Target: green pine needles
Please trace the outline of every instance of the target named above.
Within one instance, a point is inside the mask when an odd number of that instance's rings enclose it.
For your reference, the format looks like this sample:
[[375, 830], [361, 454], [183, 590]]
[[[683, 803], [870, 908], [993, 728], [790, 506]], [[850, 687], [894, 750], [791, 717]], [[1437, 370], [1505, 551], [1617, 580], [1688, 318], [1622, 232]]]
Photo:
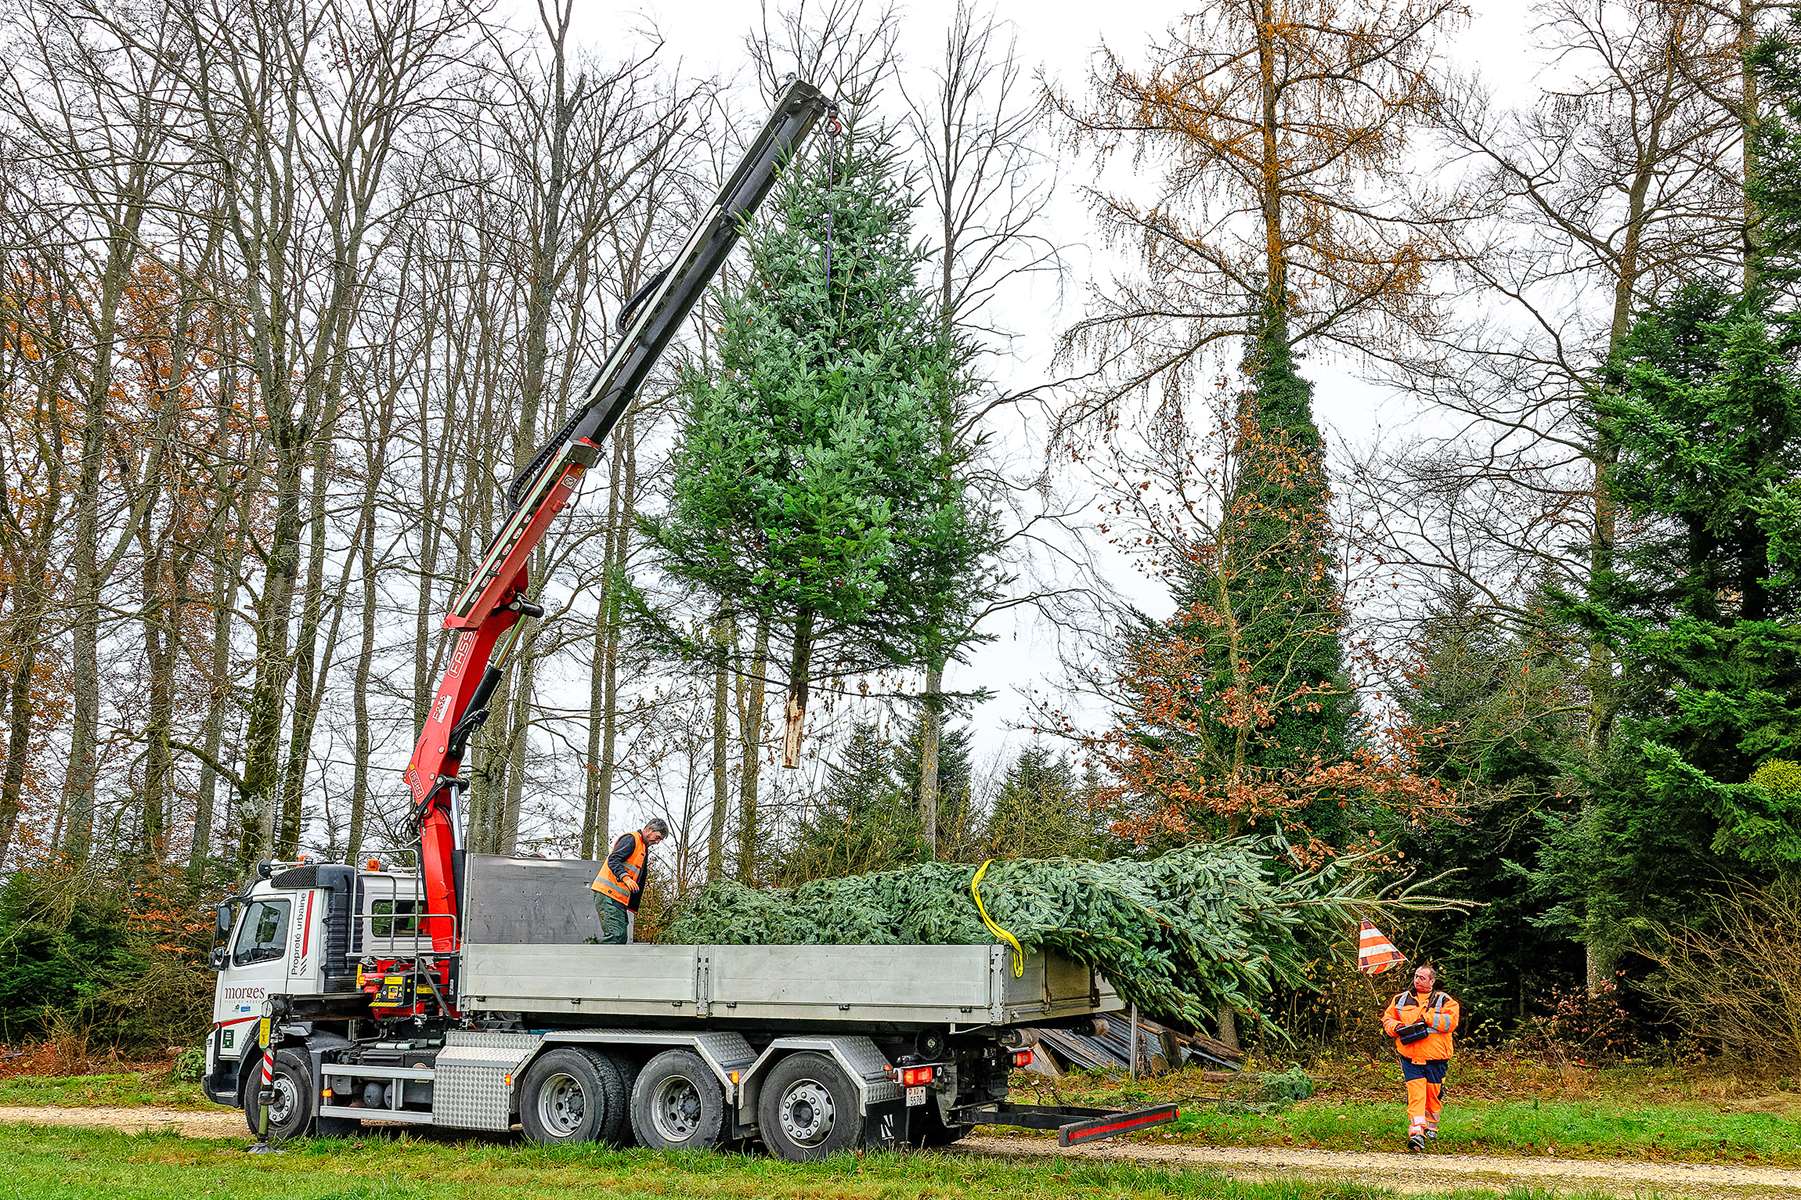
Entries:
[[663, 571], [747, 623], [766, 624], [788, 662], [785, 762], [793, 766], [812, 680], [921, 664], [947, 609], [968, 601], [974, 567], [988, 541], [979, 505], [967, 498], [957, 440], [948, 435], [957, 356], [917, 275], [924, 255], [911, 241], [912, 200], [888, 139], [853, 126], [838, 145], [815, 145], [812, 156], [790, 163], [763, 218], [748, 231], [749, 271], [721, 300], [721, 319], [710, 360], [693, 364], [682, 376], [684, 414], [667, 513], [645, 524]]
[[[1358, 916], [1391, 903], [1368, 895], [1369, 877], [1354, 858], [1337, 859], [1314, 872], [1285, 873], [1282, 848], [1266, 841], [1237, 840], [1184, 847], [1152, 858], [1097, 861], [1067, 858], [996, 860], [980, 884], [988, 914], [1028, 949], [1050, 950], [1100, 970], [1120, 994], [1147, 1014], [1192, 1027], [1211, 1023], [1222, 1006], [1252, 1015], [1278, 985], [1309, 987], [1307, 968], [1321, 945], [1351, 946]], [[792, 889], [753, 889], [728, 880], [710, 884], [678, 902], [664, 940], [679, 944], [809, 944], [842, 945], [992, 944], [969, 892], [975, 866], [930, 861], [901, 870], [807, 883]]]

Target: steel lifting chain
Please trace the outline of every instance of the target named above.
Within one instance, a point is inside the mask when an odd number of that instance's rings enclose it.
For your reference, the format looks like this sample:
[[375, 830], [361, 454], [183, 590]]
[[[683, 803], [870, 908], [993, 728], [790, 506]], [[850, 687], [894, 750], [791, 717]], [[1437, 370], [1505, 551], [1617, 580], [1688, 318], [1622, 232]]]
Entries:
[[834, 223], [833, 208], [833, 190], [837, 181], [838, 140], [843, 131], [843, 125], [836, 102], [828, 105], [826, 123], [828, 168], [825, 199], [824, 268], [825, 291], [828, 310], [831, 302], [832, 260]]

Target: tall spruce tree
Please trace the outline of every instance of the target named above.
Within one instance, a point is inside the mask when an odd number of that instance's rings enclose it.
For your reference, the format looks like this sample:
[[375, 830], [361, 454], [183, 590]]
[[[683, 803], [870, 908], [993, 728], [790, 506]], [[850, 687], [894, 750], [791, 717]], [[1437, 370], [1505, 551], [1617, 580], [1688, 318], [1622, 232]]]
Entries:
[[1216, 527], [1184, 548], [1172, 569], [1177, 610], [1167, 621], [1142, 621], [1130, 636], [1122, 682], [1131, 704], [1109, 741], [1121, 799], [1145, 820], [1144, 830], [1159, 841], [1232, 834], [1274, 822], [1290, 833], [1335, 840], [1343, 819], [1343, 771], [1328, 776], [1351, 755], [1354, 704], [1344, 671], [1342, 601], [1331, 535], [1322, 439], [1312, 417], [1310, 384], [1297, 372], [1282, 313], [1269, 310], [1246, 351], [1247, 388], [1237, 404], [1231, 439], [1231, 480]]
[[1748, 166], [1743, 289], [1691, 285], [1640, 317], [1610, 365], [1608, 385], [1596, 398], [1596, 427], [1620, 448], [1614, 487], [1627, 528], [1615, 569], [1600, 577], [1574, 612], [1612, 648], [1621, 663], [1619, 732], [1604, 759], [1592, 766], [1590, 803], [1546, 845], [1540, 879], [1564, 898], [1548, 916], [1614, 955], [1642, 943], [1653, 925], [1696, 920], [1695, 889], [1801, 875], [1801, 794], [1782, 785], [1783, 764], [1801, 757], [1801, 519], [1801, 326], [1793, 305], [1801, 217], [1801, 55], [1798, 19], [1752, 54], [1760, 101]]
[[710, 604], [728, 602], [746, 628], [766, 620], [786, 666], [785, 764], [794, 766], [811, 686], [818, 680], [923, 663], [950, 609], [969, 601], [976, 589], [967, 586], [985, 541], [962, 481], [961, 448], [943, 437], [954, 357], [917, 275], [923, 257], [909, 229], [914, 204], [887, 131], [857, 124], [788, 165], [766, 213], [747, 233], [749, 268], [741, 284], [724, 295], [712, 371], [688, 370], [683, 379], [684, 410], [667, 513], [645, 524], [661, 568]]
[[1760, 765], [1801, 757], [1801, 580], [1782, 571], [1775, 548], [1801, 543], [1801, 514], [1779, 502], [1801, 476], [1801, 327], [1770, 312], [1764, 297], [1692, 287], [1637, 322], [1614, 366], [1615, 386], [1597, 401], [1599, 421], [1621, 448], [1615, 489], [1633, 532], [1622, 540], [1617, 569], [1604, 576], [1577, 613], [1613, 648], [1622, 664], [1619, 736], [1593, 774], [1593, 800], [1548, 848], [1545, 868], [1573, 900], [1552, 913], [1616, 954], [1644, 937], [1651, 922], [1686, 922], [1698, 882], [1801, 873], [1801, 796], [1752, 780]]

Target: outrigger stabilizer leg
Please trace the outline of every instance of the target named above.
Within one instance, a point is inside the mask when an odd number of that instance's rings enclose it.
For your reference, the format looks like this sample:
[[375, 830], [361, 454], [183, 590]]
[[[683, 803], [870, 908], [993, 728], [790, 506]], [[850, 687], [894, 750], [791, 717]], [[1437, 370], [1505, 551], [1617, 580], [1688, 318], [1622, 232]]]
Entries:
[[258, 1026], [259, 1044], [262, 1050], [259, 1086], [257, 1092], [258, 1112], [257, 1139], [246, 1151], [252, 1154], [274, 1153], [275, 1149], [269, 1140], [269, 1128], [270, 1112], [274, 1097], [274, 1075], [275, 1041], [273, 1030], [274, 1007], [271, 1001], [265, 1000]]

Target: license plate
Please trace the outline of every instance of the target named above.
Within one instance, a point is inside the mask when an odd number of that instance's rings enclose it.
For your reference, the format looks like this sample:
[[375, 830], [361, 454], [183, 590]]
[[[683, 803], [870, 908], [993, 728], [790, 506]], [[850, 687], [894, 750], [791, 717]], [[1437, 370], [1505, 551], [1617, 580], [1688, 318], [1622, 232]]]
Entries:
[[923, 1086], [914, 1086], [905, 1088], [905, 1104], [910, 1107], [923, 1106], [926, 1102], [927, 1087]]

